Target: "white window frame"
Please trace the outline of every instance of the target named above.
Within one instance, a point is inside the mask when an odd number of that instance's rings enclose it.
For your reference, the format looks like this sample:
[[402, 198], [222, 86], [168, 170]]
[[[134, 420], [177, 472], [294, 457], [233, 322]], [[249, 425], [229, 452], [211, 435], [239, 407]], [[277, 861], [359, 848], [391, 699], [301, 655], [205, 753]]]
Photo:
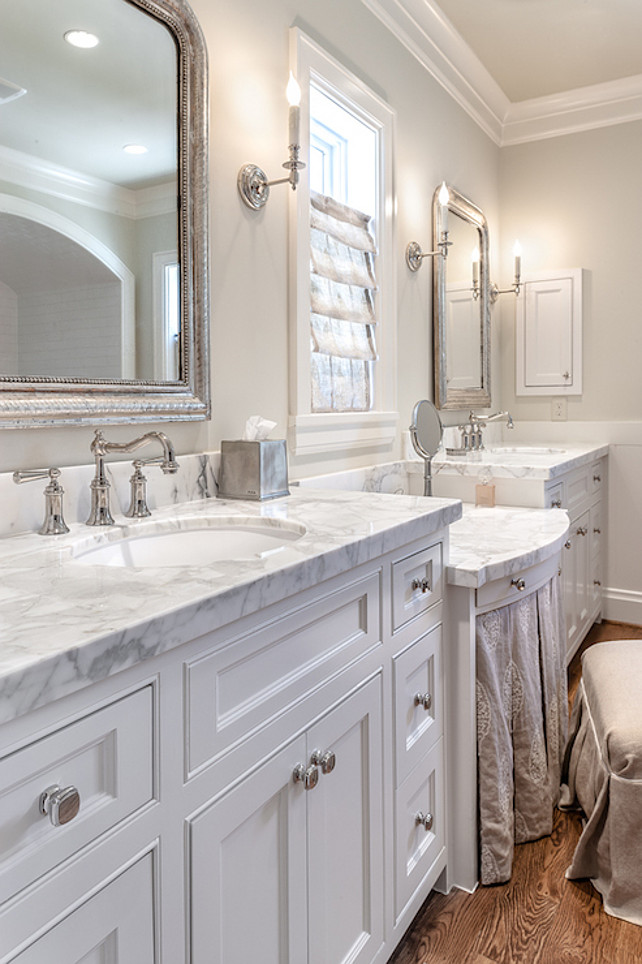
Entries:
[[393, 186], [393, 150], [395, 112], [365, 84], [297, 28], [290, 30], [290, 66], [301, 87], [301, 159], [309, 165], [309, 93], [310, 81], [347, 105], [350, 110], [383, 135], [378, 138], [379, 158], [378, 208], [382, 223], [376, 225], [377, 244], [376, 275], [379, 285], [376, 335], [379, 357], [376, 366], [373, 409], [367, 412], [311, 413], [310, 349], [310, 248], [309, 179], [303, 174], [296, 192], [290, 192], [290, 398], [289, 445], [294, 455], [313, 455], [336, 451], [347, 452], [362, 448], [389, 448], [396, 439], [399, 415], [396, 409], [396, 328], [395, 319], [396, 289], [393, 262], [395, 232]]

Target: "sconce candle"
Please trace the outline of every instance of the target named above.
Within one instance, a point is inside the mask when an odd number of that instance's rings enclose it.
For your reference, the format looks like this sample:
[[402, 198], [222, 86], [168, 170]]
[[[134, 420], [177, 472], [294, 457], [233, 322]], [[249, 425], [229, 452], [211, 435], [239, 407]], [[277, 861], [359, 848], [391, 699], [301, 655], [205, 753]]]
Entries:
[[445, 182], [442, 182], [438, 197], [441, 208], [441, 217], [442, 235], [448, 235], [448, 215], [449, 193]]
[[522, 250], [520, 242], [516, 240], [513, 247], [514, 261], [514, 270], [515, 284], [519, 286], [521, 275], [521, 258]]
[[289, 79], [286, 90], [286, 95], [290, 106], [289, 113], [289, 147], [300, 146], [300, 135], [299, 131], [300, 123], [300, 111], [301, 89], [298, 83], [290, 71]]
[[480, 255], [479, 248], [475, 247], [472, 252], [472, 270], [473, 288], [478, 288], [480, 279]]

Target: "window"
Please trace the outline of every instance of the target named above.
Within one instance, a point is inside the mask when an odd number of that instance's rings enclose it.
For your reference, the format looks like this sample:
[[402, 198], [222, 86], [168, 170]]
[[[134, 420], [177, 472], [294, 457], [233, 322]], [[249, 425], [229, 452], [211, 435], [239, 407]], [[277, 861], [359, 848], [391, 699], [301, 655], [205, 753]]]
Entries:
[[296, 454], [390, 445], [396, 434], [394, 298], [391, 264], [392, 242], [392, 110], [363, 83], [296, 29], [292, 30], [294, 69], [302, 89], [302, 153], [309, 170], [292, 198], [295, 242], [292, 246], [292, 388], [290, 444]]

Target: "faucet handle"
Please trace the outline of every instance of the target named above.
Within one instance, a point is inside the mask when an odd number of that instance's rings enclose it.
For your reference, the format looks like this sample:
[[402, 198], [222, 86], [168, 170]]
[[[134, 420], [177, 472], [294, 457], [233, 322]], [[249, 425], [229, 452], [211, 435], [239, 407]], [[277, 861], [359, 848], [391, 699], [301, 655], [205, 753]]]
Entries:
[[38, 533], [44, 535], [57, 535], [69, 532], [69, 528], [66, 524], [63, 515], [63, 499], [64, 491], [58, 480], [61, 474], [60, 470], [56, 466], [46, 469], [17, 471], [13, 472], [13, 480], [16, 484], [48, 478], [50, 483], [44, 488], [45, 500], [45, 517], [42, 525]]
[[151, 512], [147, 504], [146, 487], [147, 481], [141, 470], [144, 464], [160, 464], [163, 460], [160, 458], [141, 459], [137, 459], [133, 461], [134, 472], [130, 478], [130, 504], [124, 515], [128, 518], [145, 518], [150, 516]]

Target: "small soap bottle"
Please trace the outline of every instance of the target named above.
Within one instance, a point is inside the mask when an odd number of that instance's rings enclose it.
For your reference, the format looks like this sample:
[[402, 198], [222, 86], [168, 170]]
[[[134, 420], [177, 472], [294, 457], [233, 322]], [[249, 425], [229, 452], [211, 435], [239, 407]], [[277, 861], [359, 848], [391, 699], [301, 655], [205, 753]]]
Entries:
[[475, 487], [475, 502], [476, 506], [491, 507], [495, 507], [495, 485], [491, 482], [491, 477], [488, 471], [485, 469], [479, 473], [479, 482]]

